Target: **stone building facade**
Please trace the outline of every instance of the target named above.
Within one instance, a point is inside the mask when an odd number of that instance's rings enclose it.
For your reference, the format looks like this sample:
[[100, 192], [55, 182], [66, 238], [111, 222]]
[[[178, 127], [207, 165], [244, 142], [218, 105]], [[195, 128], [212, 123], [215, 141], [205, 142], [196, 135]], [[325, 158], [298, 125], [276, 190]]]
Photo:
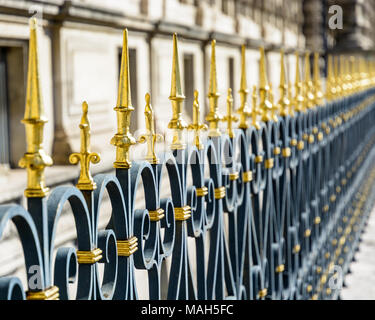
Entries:
[[79, 149], [79, 124], [81, 113], [81, 103], [85, 100], [89, 103], [92, 134], [92, 150], [101, 153], [103, 160], [99, 170], [111, 170], [115, 152], [109, 142], [116, 130], [116, 120], [113, 108], [116, 102], [123, 28], [128, 27], [132, 99], [135, 110], [132, 116], [132, 132], [144, 128], [144, 94], [150, 92], [156, 116], [158, 130], [163, 131], [171, 116], [171, 106], [169, 101], [172, 54], [172, 35], [175, 31], [179, 36], [180, 68], [186, 97], [184, 117], [189, 123], [195, 88], [200, 92], [201, 105], [207, 109], [207, 96], [210, 53], [210, 40], [217, 39], [217, 69], [219, 89], [221, 93], [220, 108], [225, 112], [225, 93], [229, 87], [233, 87], [236, 109], [239, 103], [238, 93], [240, 78], [240, 45], [246, 44], [247, 69], [249, 87], [258, 82], [258, 66], [259, 46], [263, 45], [267, 52], [269, 79], [273, 84], [276, 99], [280, 68], [280, 48], [284, 49], [288, 56], [286, 60], [289, 72], [294, 80], [294, 50], [305, 50], [305, 37], [303, 33], [304, 9], [304, 0], [82, 0], [23, 0], [0, 0], [0, 117], [1, 129], [0, 156], [1, 168], [0, 203], [21, 199], [25, 181], [25, 172], [17, 167], [18, 162], [25, 150], [24, 126], [19, 122], [23, 117], [25, 102], [27, 60], [29, 29], [28, 20], [34, 14], [39, 20], [39, 36], [40, 74], [43, 99], [48, 119], [45, 131], [45, 149], [53, 158], [55, 165], [46, 171], [47, 184], [51, 186], [77, 178], [77, 168], [68, 165], [68, 157], [70, 153]]

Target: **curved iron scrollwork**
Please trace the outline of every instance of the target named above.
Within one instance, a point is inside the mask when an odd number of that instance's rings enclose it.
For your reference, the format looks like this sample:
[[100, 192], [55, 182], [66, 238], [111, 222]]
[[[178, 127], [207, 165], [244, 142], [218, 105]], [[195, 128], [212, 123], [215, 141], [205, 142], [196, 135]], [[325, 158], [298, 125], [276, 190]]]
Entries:
[[[139, 298], [135, 276], [135, 270], [146, 270], [148, 275], [148, 293], [150, 299], [335, 299], [340, 292], [328, 284], [330, 277], [337, 277], [334, 266], [340, 266], [343, 273], [347, 272], [357, 246], [361, 232], [375, 200], [375, 193], [371, 186], [375, 179], [374, 157], [375, 129], [375, 74], [362, 68], [355, 74], [336, 77], [328, 76], [329, 101], [323, 103], [316, 54], [313, 82], [308, 74], [304, 84], [296, 77], [296, 96], [292, 97], [285, 83], [285, 72], [282, 67], [280, 87], [281, 97], [277, 108], [270, 97], [262, 50], [259, 107], [254, 96], [252, 110], [247, 104], [247, 95], [244, 46], [242, 52], [240, 129], [233, 129], [232, 91], [228, 92], [228, 115], [224, 118], [218, 113], [217, 100], [215, 45], [213, 41], [210, 88], [209, 138], [203, 139], [198, 135], [207, 128], [200, 120], [198, 96], [196, 91], [194, 105], [194, 122], [189, 128], [194, 131], [194, 144], [186, 146], [180, 132], [187, 127], [181, 116], [181, 104], [184, 98], [179, 77], [177, 39], [174, 35], [174, 55], [171, 96], [173, 115], [170, 127], [173, 131], [172, 151], [155, 155], [155, 143], [159, 138], [155, 131], [150, 96], [146, 95], [146, 134], [140, 139], [148, 144], [147, 161], [129, 161], [129, 148], [137, 142], [129, 131], [131, 106], [127, 49], [127, 31], [124, 32], [124, 45], [117, 111], [119, 128], [112, 142], [117, 149], [114, 175], [98, 175], [92, 178], [89, 171], [90, 162], [97, 163], [101, 157], [90, 151], [90, 125], [87, 117], [88, 105], [84, 103], [81, 125], [81, 152], [70, 156], [73, 163], [81, 162], [81, 173], [76, 187], [57, 186], [48, 197], [42, 170], [51, 163], [41, 148], [41, 140], [45, 120], [38, 93], [36, 38], [33, 27], [30, 48], [29, 81], [36, 81], [28, 88], [29, 110], [25, 115], [25, 122], [29, 127], [29, 147], [22, 163], [30, 172], [27, 193], [28, 209], [15, 205], [0, 205], [0, 239], [10, 220], [15, 224], [23, 247], [26, 269], [39, 268], [38, 279], [28, 273], [28, 289], [26, 293], [18, 277], [0, 278], [0, 299], [119, 299], [135, 299]], [[69, 204], [74, 217], [77, 237], [77, 248], [55, 248], [55, 233], [65, 204]], [[107, 191], [111, 206], [111, 217], [105, 229], [100, 231], [98, 225], [103, 197]], [[223, 120], [228, 122], [228, 134], [221, 134], [218, 123]], [[137, 194], [143, 185], [143, 209], [138, 209]], [[76, 297], [69, 296], [69, 286], [73, 282], [77, 283]], [[338, 84], [346, 94], [337, 97]], [[99, 263], [104, 265], [103, 277], [99, 276]], [[167, 258], [171, 263], [167, 274], [165, 265]], [[306, 96], [301, 95], [301, 86], [305, 86]], [[170, 194], [162, 188], [169, 184]], [[252, 116], [251, 125], [246, 121]]]

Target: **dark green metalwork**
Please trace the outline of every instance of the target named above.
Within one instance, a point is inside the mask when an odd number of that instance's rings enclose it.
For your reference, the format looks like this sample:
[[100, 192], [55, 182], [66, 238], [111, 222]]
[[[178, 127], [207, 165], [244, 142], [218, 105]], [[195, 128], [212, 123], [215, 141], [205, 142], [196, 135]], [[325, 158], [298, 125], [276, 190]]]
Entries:
[[[24, 252], [26, 269], [36, 265], [40, 267], [41, 287], [27, 290], [36, 292], [58, 286], [60, 299], [138, 299], [135, 269], [148, 270], [149, 299], [161, 299], [163, 289], [168, 299], [336, 299], [340, 290], [330, 288], [328, 282], [333, 265], [339, 265], [346, 274], [358, 244], [363, 227], [374, 203], [375, 192], [365, 185], [374, 178], [375, 138], [375, 89], [369, 90], [299, 113], [294, 117], [289, 116], [262, 125], [260, 129], [236, 130], [234, 139], [225, 135], [206, 140], [204, 150], [197, 150], [194, 146], [160, 155], [160, 165], [135, 161], [130, 169], [116, 169], [116, 175], [99, 175], [95, 177], [97, 190], [80, 192], [76, 187], [56, 187], [48, 198], [29, 198], [27, 211], [19, 205], [0, 206], [0, 238], [9, 221], [13, 221], [17, 228]], [[53, 254], [56, 229], [65, 202], [70, 204], [75, 219], [78, 251], [90, 251], [96, 248], [103, 250], [100, 261], [90, 264], [79, 264], [75, 248], [58, 248], [55, 259]], [[0, 278], [0, 299], [25, 299], [26, 295], [19, 278]], [[112, 206], [112, 215], [106, 230], [99, 230], [98, 226], [101, 204], [106, 189]], [[134, 237], [138, 238], [138, 250], [129, 256], [119, 255], [116, 243]], [[175, 220], [175, 208], [187, 207], [191, 207], [191, 217], [185, 221]], [[141, 182], [144, 189], [144, 210], [136, 210], [135, 201]], [[164, 217], [159, 221], [151, 221], [149, 211], [164, 209]], [[171, 194], [165, 197], [161, 189], [163, 180], [168, 178]], [[163, 275], [163, 265], [169, 256], [171, 261], [169, 278]], [[77, 282], [76, 297], [69, 297], [69, 284], [73, 280]], [[189, 256], [188, 238], [195, 240], [195, 257]], [[215, 197], [215, 190], [225, 187], [225, 197]], [[100, 280], [97, 263], [104, 264], [104, 277]], [[243, 181], [243, 174], [252, 171], [253, 181]], [[207, 195], [198, 196], [196, 190], [207, 187]], [[298, 148], [291, 141], [304, 141], [304, 148]], [[351, 110], [358, 110], [350, 117], [344, 116]], [[229, 179], [237, 172], [238, 178]], [[264, 161], [255, 161], [260, 155]]]

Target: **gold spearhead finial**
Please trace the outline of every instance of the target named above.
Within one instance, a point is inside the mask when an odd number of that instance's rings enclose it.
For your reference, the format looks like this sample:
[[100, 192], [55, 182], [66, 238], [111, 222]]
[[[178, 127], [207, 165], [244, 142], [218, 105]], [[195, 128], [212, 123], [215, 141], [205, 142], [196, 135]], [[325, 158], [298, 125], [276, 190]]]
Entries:
[[141, 136], [139, 140], [140, 143], [147, 143], [147, 154], [145, 160], [152, 164], [158, 164], [159, 160], [155, 153], [155, 146], [156, 142], [160, 142], [163, 140], [163, 136], [159, 134], [156, 134], [155, 129], [154, 111], [150, 102], [150, 95], [148, 92], [145, 96], [146, 105], [144, 113], [145, 115], [145, 122], [147, 133]]
[[223, 118], [223, 116], [219, 113], [218, 108], [218, 99], [220, 95], [217, 91], [217, 85], [216, 62], [216, 41], [212, 39], [211, 46], [211, 59], [210, 70], [209, 91], [208, 96], [209, 102], [209, 106], [210, 110], [205, 120], [209, 123], [209, 134], [208, 132], [209, 137], [220, 137], [221, 135], [218, 125]]
[[261, 115], [261, 111], [258, 108], [257, 101], [258, 97], [257, 93], [257, 89], [256, 85], [253, 86], [252, 99], [252, 110], [251, 114], [252, 122], [252, 126], [258, 130], [262, 127], [261, 126], [258, 121], [258, 114], [259, 116]]
[[230, 138], [234, 138], [235, 136], [233, 129], [233, 122], [237, 122], [238, 120], [238, 118], [237, 117], [233, 115], [233, 102], [232, 89], [230, 88], [228, 89], [227, 102], [227, 114], [223, 119], [223, 121], [227, 122], [227, 132]]
[[245, 45], [242, 45], [241, 50], [241, 84], [239, 92], [241, 101], [241, 105], [238, 111], [239, 116], [240, 114], [240, 119], [239, 128], [246, 130], [249, 126], [247, 120], [251, 115], [251, 110], [248, 104], [247, 99], [249, 92], [249, 90], [247, 86], [246, 67], [246, 49]]
[[315, 96], [313, 91], [314, 89], [313, 83], [311, 77], [311, 76], [310, 53], [308, 51], [305, 55], [305, 81], [304, 83], [305, 105], [307, 109], [310, 109], [314, 107]]
[[345, 82], [347, 87], [347, 91], [348, 95], [354, 94], [353, 93], [353, 80], [350, 68], [350, 58], [346, 58], [344, 61], [345, 67]]
[[100, 156], [96, 153], [92, 153], [90, 150], [90, 124], [87, 116], [88, 112], [88, 106], [87, 102], [83, 102], [82, 107], [83, 112], [80, 125], [79, 124], [81, 141], [80, 153], [74, 153], [70, 155], [69, 160], [71, 164], [77, 164], [79, 161], [81, 169], [79, 178], [76, 187], [81, 190], [86, 190], [91, 191], [96, 189], [96, 184], [93, 179], [90, 173], [90, 163], [97, 164], [100, 160]]
[[331, 101], [335, 99], [336, 97], [336, 83], [334, 73], [333, 63], [333, 59], [332, 55], [329, 55], [328, 57], [327, 76], [327, 80], [326, 97], [328, 101]]
[[193, 113], [193, 123], [189, 125], [188, 129], [190, 130], [194, 130], [194, 143], [196, 146], [198, 150], [202, 150], [204, 147], [203, 143], [201, 141], [200, 135], [200, 131], [206, 131], [208, 128], [208, 126], [200, 122], [200, 107], [198, 99], [198, 95], [199, 95], [197, 90], [194, 91]]
[[172, 118], [168, 125], [168, 129], [173, 129], [173, 139], [171, 147], [172, 150], [182, 150], [186, 148], [186, 144], [182, 140], [182, 136], [183, 130], [187, 128], [187, 124], [182, 118], [182, 104], [185, 99], [182, 89], [180, 75], [179, 60], [178, 49], [177, 36], [175, 33], [173, 36], [173, 55], [172, 70], [171, 91], [169, 99], [172, 104]]
[[303, 96], [303, 85], [301, 81], [300, 72], [300, 64], [299, 53], [297, 52], [295, 53], [296, 59], [296, 67], [295, 86], [295, 94], [294, 103], [295, 111], [300, 112], [305, 112], [304, 103], [305, 100]]
[[262, 46], [260, 49], [260, 59], [259, 70], [260, 74], [259, 79], [259, 92], [260, 98], [259, 109], [260, 109], [262, 113], [261, 120], [265, 122], [271, 121], [272, 119], [271, 115], [268, 113], [271, 112], [273, 107], [272, 103], [268, 100], [269, 98], [269, 88], [267, 78], [266, 64], [265, 57], [264, 49]]
[[342, 90], [342, 94], [343, 96], [347, 96], [348, 94], [348, 90], [346, 78], [345, 62], [345, 58], [342, 54], [340, 57], [340, 61], [339, 76], [341, 84]]
[[339, 99], [342, 95], [341, 78], [339, 72], [339, 61], [337, 56], [335, 56], [334, 59], [334, 76], [336, 87], [336, 94]]
[[320, 106], [322, 106], [324, 102], [323, 99], [324, 96], [322, 90], [322, 84], [320, 75], [319, 60], [320, 58], [319, 53], [316, 52], [314, 55], [314, 88], [315, 96], [314, 94], [315, 100], [315, 105]]
[[290, 101], [287, 96], [288, 94], [288, 87], [286, 81], [285, 67], [284, 58], [284, 52], [285, 51], [281, 50], [281, 57], [280, 62], [281, 66], [280, 77], [280, 86], [279, 84], [280, 98], [278, 104], [278, 109], [280, 110], [280, 114], [282, 117], [286, 117], [291, 114], [290, 113]]
[[38, 51], [37, 42], [37, 21], [34, 17], [30, 22], [29, 60], [28, 65], [27, 91], [25, 112], [23, 121], [26, 131], [27, 151], [19, 162], [19, 167], [27, 169], [27, 187], [24, 193], [27, 198], [36, 197], [40, 198], [46, 196], [49, 190], [45, 185], [45, 181], [44, 170], [46, 166], [51, 166], [53, 162], [51, 158], [45, 152], [43, 148], [43, 137], [44, 125], [47, 121], [44, 110], [40, 88], [39, 71]]
[[117, 123], [118, 131], [112, 139], [110, 143], [116, 147], [116, 160], [114, 164], [114, 168], [121, 169], [127, 169], [131, 168], [131, 162], [129, 156], [129, 151], [130, 147], [136, 144], [136, 141], [130, 132], [131, 113], [134, 109], [131, 102], [130, 83], [129, 65], [128, 42], [128, 32], [126, 28], [123, 33], [123, 43], [121, 65], [118, 92], [117, 106], [113, 109], [117, 112]]

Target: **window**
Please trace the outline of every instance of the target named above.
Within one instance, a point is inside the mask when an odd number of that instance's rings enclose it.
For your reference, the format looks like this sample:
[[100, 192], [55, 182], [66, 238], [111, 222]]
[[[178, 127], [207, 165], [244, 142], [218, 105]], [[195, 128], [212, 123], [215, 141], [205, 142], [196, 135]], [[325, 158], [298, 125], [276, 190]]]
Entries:
[[[185, 102], [185, 110], [192, 110], [192, 106], [194, 101], [194, 92], [195, 88], [194, 75], [194, 55], [192, 54], [184, 54], [184, 91], [186, 97]], [[187, 114], [191, 115], [191, 112], [187, 112]]]
[[9, 145], [8, 119], [8, 105], [7, 96], [6, 65], [6, 48], [0, 47], [0, 164], [9, 164], [9, 152], [10, 154]]

